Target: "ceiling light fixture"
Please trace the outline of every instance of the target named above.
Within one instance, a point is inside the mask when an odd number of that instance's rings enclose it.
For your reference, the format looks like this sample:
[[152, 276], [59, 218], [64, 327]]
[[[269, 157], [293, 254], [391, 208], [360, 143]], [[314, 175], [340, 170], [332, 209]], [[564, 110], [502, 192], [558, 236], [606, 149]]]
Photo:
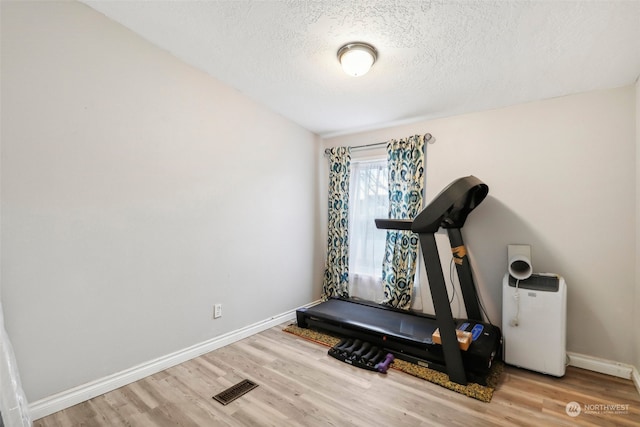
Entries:
[[343, 46], [338, 50], [337, 55], [344, 71], [351, 76], [358, 77], [366, 74], [377, 59], [377, 50], [372, 46], [366, 43], [360, 42], [353, 42]]

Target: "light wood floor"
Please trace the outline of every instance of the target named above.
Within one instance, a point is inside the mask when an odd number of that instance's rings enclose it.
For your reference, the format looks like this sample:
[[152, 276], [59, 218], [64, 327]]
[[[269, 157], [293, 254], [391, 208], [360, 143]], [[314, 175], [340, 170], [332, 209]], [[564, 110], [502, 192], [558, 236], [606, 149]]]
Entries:
[[[565, 426], [582, 425], [605, 426], [640, 426], [640, 396], [631, 381], [570, 367], [565, 377], [560, 379], [515, 368], [507, 367], [490, 403], [483, 403], [392, 369], [387, 376], [358, 369], [327, 356], [327, 348], [280, 331], [284, 325], [266, 331], [34, 422], [35, 427], [62, 426], [364, 426]], [[246, 378], [258, 383], [258, 387], [225, 407], [211, 397]], [[582, 412], [576, 417], [569, 417], [565, 411], [567, 403], [573, 401], [589, 406], [591, 413]], [[601, 405], [622, 405], [623, 414], [615, 414]]]

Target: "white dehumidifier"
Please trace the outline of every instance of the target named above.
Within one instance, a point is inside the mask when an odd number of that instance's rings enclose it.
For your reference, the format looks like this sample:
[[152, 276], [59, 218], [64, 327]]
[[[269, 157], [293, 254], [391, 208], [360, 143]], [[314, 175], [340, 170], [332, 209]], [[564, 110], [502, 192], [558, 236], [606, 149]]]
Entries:
[[532, 274], [527, 279], [518, 280], [506, 273], [503, 282], [502, 328], [504, 347], [504, 361], [508, 364], [559, 377], [565, 375], [566, 359], [566, 283], [561, 276], [550, 274]]

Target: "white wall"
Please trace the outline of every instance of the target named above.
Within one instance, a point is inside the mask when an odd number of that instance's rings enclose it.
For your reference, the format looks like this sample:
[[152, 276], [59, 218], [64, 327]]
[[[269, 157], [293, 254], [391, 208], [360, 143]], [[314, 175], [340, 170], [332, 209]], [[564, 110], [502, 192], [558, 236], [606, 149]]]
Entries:
[[[108, 375], [301, 306], [320, 297], [320, 272], [317, 250], [317, 187], [319, 138], [148, 43], [85, 5], [68, 2], [2, 2], [2, 292], [7, 328], [12, 339], [28, 400], [33, 401]], [[213, 303], [223, 303], [223, 318], [212, 320]]]
[[[490, 186], [489, 196], [471, 215], [463, 231], [480, 291], [488, 308], [492, 321], [499, 322], [501, 317], [501, 280], [506, 271], [506, 252], [508, 243], [526, 243], [531, 245], [534, 271], [559, 273], [564, 276], [568, 284], [568, 350], [627, 363], [633, 361], [634, 343], [628, 338], [635, 334], [629, 315], [632, 311], [637, 254], [635, 244], [635, 161], [634, 86], [611, 90], [587, 93], [489, 111], [411, 124], [352, 135], [329, 138], [324, 142], [326, 146], [365, 144], [430, 132], [437, 140], [427, 148], [426, 194], [428, 202], [445, 186], [458, 177], [474, 174]], [[440, 252], [447, 267], [451, 254]]]

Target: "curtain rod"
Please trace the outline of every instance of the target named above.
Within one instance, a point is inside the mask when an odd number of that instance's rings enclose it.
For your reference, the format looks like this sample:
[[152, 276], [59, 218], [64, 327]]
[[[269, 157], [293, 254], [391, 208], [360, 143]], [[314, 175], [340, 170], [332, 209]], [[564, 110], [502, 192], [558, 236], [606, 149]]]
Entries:
[[[360, 150], [369, 149], [377, 147], [386, 146], [388, 143], [388, 141], [384, 142], [383, 142], [361, 145], [348, 147], [352, 150]], [[425, 133], [424, 138], [425, 142], [432, 144], [435, 143], [435, 140], [430, 133]], [[325, 149], [325, 154], [328, 154], [330, 149]]]

